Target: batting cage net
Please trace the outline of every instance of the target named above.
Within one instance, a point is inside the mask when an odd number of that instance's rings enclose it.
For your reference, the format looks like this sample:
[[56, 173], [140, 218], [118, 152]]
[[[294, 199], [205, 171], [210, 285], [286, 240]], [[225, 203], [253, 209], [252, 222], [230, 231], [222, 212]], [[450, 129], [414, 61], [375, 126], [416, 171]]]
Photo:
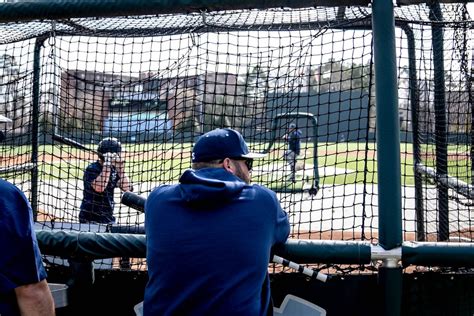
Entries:
[[[98, 159], [98, 145], [103, 138], [114, 137], [121, 143], [126, 172], [137, 195], [145, 198], [152, 189], [162, 184], [176, 183], [183, 171], [191, 167], [192, 145], [200, 135], [215, 128], [230, 127], [241, 131], [252, 151], [268, 153], [265, 158], [254, 162], [252, 182], [267, 186], [275, 191], [291, 222], [291, 239], [359, 240], [378, 243], [378, 211], [376, 127], [373, 51], [372, 13], [369, 7], [348, 6], [295, 9], [284, 8], [97, 18], [48, 19], [0, 24], [0, 113], [10, 118], [12, 123], [0, 123], [7, 134], [7, 142], [1, 146], [1, 176], [17, 184], [31, 200], [38, 230], [143, 233], [144, 214], [135, 208], [120, 203], [123, 191], [115, 189], [114, 221], [80, 222], [79, 216], [83, 195], [85, 170]], [[472, 107], [472, 21], [465, 4], [440, 5], [437, 10], [422, 4], [395, 8], [401, 149], [403, 240], [448, 240], [454, 237], [470, 243], [472, 236], [471, 228], [473, 146]], [[300, 152], [292, 152], [289, 147], [290, 136], [296, 130], [300, 139]], [[116, 260], [96, 260], [98, 268], [120, 268]], [[338, 271], [371, 271], [370, 266], [349, 267], [332, 265]], [[127, 261], [132, 269], [146, 269], [144, 258]], [[49, 261], [59, 263], [63, 259], [50, 257]]]

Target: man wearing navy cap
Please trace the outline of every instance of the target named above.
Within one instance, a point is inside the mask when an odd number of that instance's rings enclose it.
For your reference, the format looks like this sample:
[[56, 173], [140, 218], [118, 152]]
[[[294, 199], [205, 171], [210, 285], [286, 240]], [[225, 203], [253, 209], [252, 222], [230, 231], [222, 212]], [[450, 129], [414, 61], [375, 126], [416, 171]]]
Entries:
[[[0, 264], [0, 315], [4, 316], [26, 315], [51, 316], [55, 314], [53, 298], [46, 279], [47, 274], [44, 268], [33, 225], [33, 216], [30, 204], [23, 192], [10, 182], [0, 179]], [[0, 123], [7, 123], [12, 121], [0, 114]], [[0, 134], [1, 140], [5, 140], [3, 130]]]
[[264, 154], [250, 152], [241, 134], [236, 130], [225, 128], [211, 131], [201, 136], [194, 146], [192, 154], [192, 168], [183, 172], [178, 184], [160, 186], [154, 189], [147, 199], [145, 207], [145, 223], [147, 239], [147, 263], [149, 280], [145, 290], [144, 315], [247, 315], [273, 315], [268, 269], [272, 247], [283, 243], [287, 240], [290, 229], [287, 213], [282, 209], [274, 192], [257, 184], [251, 184], [250, 175], [253, 159], [262, 158]]

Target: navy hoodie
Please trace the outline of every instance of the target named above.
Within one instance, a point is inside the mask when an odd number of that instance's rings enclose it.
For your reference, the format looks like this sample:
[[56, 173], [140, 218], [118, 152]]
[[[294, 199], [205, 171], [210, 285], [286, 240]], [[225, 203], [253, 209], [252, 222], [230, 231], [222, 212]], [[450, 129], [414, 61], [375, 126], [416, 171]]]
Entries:
[[31, 206], [24, 193], [12, 184], [0, 178], [0, 271], [0, 315], [5, 316], [21, 315], [20, 314], [14, 289], [20, 286], [39, 282], [47, 277], [38, 245], [34, 228]]
[[188, 170], [183, 173], [179, 184], [158, 186], [149, 196], [145, 206], [145, 223], [147, 238], [147, 260], [149, 280], [145, 290], [144, 309], [144, 316], [187, 315], [225, 316], [240, 315], [266, 315], [272, 309], [268, 271], [272, 246], [283, 243], [287, 240], [290, 229], [287, 214], [282, 210], [275, 193], [267, 188], [257, 185], [250, 185], [222, 168], [206, 168], [198, 170]]

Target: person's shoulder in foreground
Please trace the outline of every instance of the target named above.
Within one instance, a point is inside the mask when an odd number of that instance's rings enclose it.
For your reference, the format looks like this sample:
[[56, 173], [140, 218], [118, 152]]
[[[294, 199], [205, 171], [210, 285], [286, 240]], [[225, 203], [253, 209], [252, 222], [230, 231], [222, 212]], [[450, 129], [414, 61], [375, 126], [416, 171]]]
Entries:
[[0, 179], [0, 224], [0, 244], [2, 244], [2, 256], [0, 256], [0, 315], [20, 315], [20, 310], [22, 315], [54, 315], [54, 303], [46, 279], [47, 275], [43, 265], [33, 226], [31, 206], [23, 192], [10, 182]]
[[287, 215], [282, 209], [274, 192], [260, 185], [250, 184], [250, 173], [253, 159], [264, 157], [264, 154], [250, 152], [241, 134], [232, 129], [217, 129], [201, 136], [194, 146], [192, 156], [193, 169], [186, 170], [181, 176], [178, 184], [158, 187], [148, 197], [145, 208], [145, 226], [147, 230], [147, 257], [149, 280], [145, 293], [144, 315], [265, 315], [272, 310], [268, 271], [271, 249], [274, 245], [285, 242], [289, 234], [289, 224]]
[[[0, 264], [0, 315], [5, 316], [27, 315], [44, 316], [55, 316], [54, 301], [46, 280], [47, 275], [43, 265], [33, 226], [33, 220], [31, 206], [23, 192], [10, 182], [0, 179]], [[0, 114], [0, 122], [8, 123], [12, 121]], [[6, 139], [4, 131], [0, 131], [0, 143]]]

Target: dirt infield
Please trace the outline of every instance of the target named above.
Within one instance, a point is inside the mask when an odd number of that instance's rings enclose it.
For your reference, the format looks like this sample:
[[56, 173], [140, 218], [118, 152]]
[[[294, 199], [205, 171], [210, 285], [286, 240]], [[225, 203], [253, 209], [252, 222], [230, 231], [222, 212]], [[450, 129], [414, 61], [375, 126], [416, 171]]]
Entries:
[[[185, 159], [189, 159], [191, 155], [190, 151], [186, 151], [171, 149], [169, 150], [158, 150], [139, 152], [126, 152], [122, 154], [126, 160], [135, 161], [150, 161], [154, 159], [164, 160], [179, 159], [183, 160]], [[75, 149], [71, 151], [62, 151], [57, 155], [42, 153], [38, 154], [38, 162], [49, 163], [69, 162], [76, 161], [93, 161], [98, 158], [95, 153]], [[24, 164], [32, 161], [31, 153], [23, 153], [25, 154], [0, 156], [0, 167], [5, 167]]]
[[[49, 163], [69, 162], [74, 161], [81, 160], [88, 161], [96, 159], [97, 157], [95, 154], [82, 151], [72, 154], [63, 153], [65, 154], [60, 156], [49, 154], [38, 154], [38, 162]], [[0, 167], [5, 167], [15, 165], [19, 165], [31, 162], [32, 160], [30, 154], [22, 154], [20, 155], [10, 156], [6, 156], [0, 157]]]

